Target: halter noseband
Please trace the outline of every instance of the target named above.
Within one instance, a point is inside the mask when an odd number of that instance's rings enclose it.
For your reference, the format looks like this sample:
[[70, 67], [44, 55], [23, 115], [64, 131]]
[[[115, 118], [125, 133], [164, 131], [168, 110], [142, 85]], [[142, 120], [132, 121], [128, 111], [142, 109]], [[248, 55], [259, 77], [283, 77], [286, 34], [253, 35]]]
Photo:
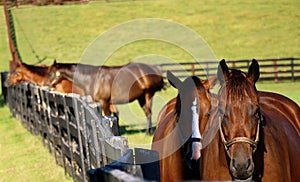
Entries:
[[259, 140], [260, 126], [261, 118], [262, 118], [260, 113], [260, 117], [258, 121], [256, 135], [255, 140], [249, 139], [251, 138], [243, 137], [237, 137], [232, 139], [228, 141], [225, 138], [224, 134], [222, 130], [221, 124], [222, 120], [220, 115], [219, 118], [219, 122], [220, 122], [219, 126], [220, 134], [222, 142], [224, 145], [227, 154], [230, 158], [230, 152], [229, 150], [232, 145], [238, 143], [246, 143], [250, 144], [253, 148], [253, 151], [251, 152], [255, 153]]

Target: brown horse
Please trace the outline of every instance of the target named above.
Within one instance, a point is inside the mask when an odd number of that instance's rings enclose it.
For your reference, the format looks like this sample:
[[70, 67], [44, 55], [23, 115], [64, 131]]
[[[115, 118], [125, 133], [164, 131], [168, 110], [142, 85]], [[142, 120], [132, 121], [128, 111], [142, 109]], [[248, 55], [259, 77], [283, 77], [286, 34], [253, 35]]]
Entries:
[[216, 77], [210, 79], [202, 83], [199, 78], [194, 76], [189, 77], [182, 82], [170, 72], [167, 72], [167, 78], [172, 86], [178, 89], [178, 96], [168, 102], [160, 112], [158, 118], [157, 127], [152, 144], [152, 149], [158, 151], [160, 156], [160, 177], [161, 181], [176, 181], [193, 179], [194, 180], [200, 179], [199, 165], [200, 151], [203, 145], [202, 136], [207, 120], [208, 120], [212, 102], [211, 94], [209, 93], [209, 89], [215, 85]]
[[[9, 74], [7, 79], [5, 82], [5, 86], [9, 87], [10, 86], [26, 81], [29, 82], [34, 83], [40, 86], [43, 86], [44, 82], [46, 79], [48, 75], [48, 67], [46, 66], [41, 66], [29, 65], [25, 63], [18, 62], [17, 66], [14, 72], [13, 72]], [[58, 83], [54, 86], [55, 90], [55, 91], [63, 93], [75, 93], [80, 95], [84, 95], [83, 90], [78, 87], [74, 85], [69, 81], [65, 79], [63, 79]]]
[[164, 86], [163, 78], [161, 72], [156, 66], [139, 63], [131, 63], [121, 66], [115, 66], [111, 67], [105, 66], [96, 66], [81, 64], [72, 64], [56, 63], [56, 61], [49, 68], [48, 73], [49, 75], [47, 83], [51, 85], [55, 84], [63, 78], [70, 80], [83, 89], [87, 95], [91, 95], [94, 100], [101, 103], [105, 115], [111, 115], [112, 112], [116, 115], [117, 111], [113, 111], [111, 106], [117, 104], [123, 104], [131, 102], [137, 99], [139, 103], [146, 115], [148, 123], [146, 133], [150, 135], [152, 127], [151, 114], [152, 98], [157, 91], [161, 90]]
[[[229, 70], [224, 59], [219, 64], [218, 76], [221, 86], [218, 97], [218, 108], [215, 112], [211, 113], [213, 119], [209, 122], [219, 123], [220, 128], [218, 133], [210, 144], [202, 151], [201, 176], [202, 180], [233, 180], [276, 181], [299, 181], [300, 174], [297, 170], [297, 166], [300, 161], [300, 141], [299, 134], [294, 126], [298, 122], [293, 120], [298, 117], [278, 111], [285, 104], [277, 105], [279, 103], [270, 100], [281, 98], [267, 93], [259, 93], [254, 86], [259, 77], [259, 66], [256, 60], [252, 61], [247, 74], [237, 70]], [[271, 107], [270, 103], [274, 104]]]
[[297, 131], [300, 137], [300, 108], [295, 102], [284, 96], [276, 93], [262, 91], [258, 91], [259, 101], [260, 104], [263, 104], [263, 106], [268, 106], [268, 108], [272, 108], [275, 111], [280, 113], [285, 116]]

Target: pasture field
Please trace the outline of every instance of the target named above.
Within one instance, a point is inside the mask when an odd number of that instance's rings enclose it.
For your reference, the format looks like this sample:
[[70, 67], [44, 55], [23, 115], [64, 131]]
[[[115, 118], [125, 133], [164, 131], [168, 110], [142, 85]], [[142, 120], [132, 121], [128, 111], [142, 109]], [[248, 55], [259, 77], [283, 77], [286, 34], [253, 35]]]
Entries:
[[[29, 6], [22, 6], [18, 8], [13, 8], [12, 12], [14, 16], [18, 47], [24, 62], [31, 64], [42, 63], [50, 66], [54, 58], [61, 62], [78, 62], [86, 47], [101, 34], [122, 23], [141, 18], [160, 18], [176, 22], [193, 30], [203, 38], [211, 48], [218, 59], [243, 59], [289, 57], [300, 57], [300, 18], [299, 13], [300, 1], [286, 1], [264, 0], [254, 3], [252, 1], [224, 0], [201, 1], [195, 0], [187, 1], [161, 0], [163, 1], [147, 0], [145, 1], [121, 1], [108, 3], [100, 2], [94, 2], [83, 4], [56, 6], [45, 6], [41, 7]], [[63, 168], [56, 165], [54, 159], [36, 136], [32, 135], [22, 127], [21, 123], [11, 116], [8, 109], [1, 99], [0, 116], [0, 181], [60, 181], [70, 181], [70, 177], [65, 177]], [[193, 61], [193, 57], [185, 51], [169, 43], [151, 40], [144, 40], [131, 43], [120, 48], [104, 62], [108, 65], [114, 65], [123, 64], [136, 59], [142, 60], [145, 55], [161, 55], [175, 61]], [[141, 109], [136, 101], [130, 104], [117, 106], [120, 110], [121, 128], [122, 134], [128, 137], [130, 147], [139, 147], [150, 148], [152, 136], [146, 136], [143, 130], [146, 125], [146, 119]], [[256, 85], [259, 90], [267, 90], [283, 94], [300, 104], [300, 82], [260, 82]], [[8, 71], [10, 56], [3, 13], [0, 13], [0, 71]], [[167, 101], [176, 96], [176, 90], [169, 87], [165, 90], [158, 92], [154, 98], [153, 107], [153, 127], [155, 124], [157, 115], [161, 108]], [[157, 60], [151, 60], [151, 63], [157, 63]], [[118, 41], [118, 34], [115, 39]]]
[[0, 169], [0, 182], [9, 182], [18, 181], [22, 182], [33, 181], [54, 181], [52, 182], [61, 181], [72, 181], [72, 177], [65, 176], [63, 168], [58, 166], [55, 162], [54, 156], [50, 154], [47, 148], [43, 145], [39, 137], [33, 135], [29, 132], [22, 126], [20, 121], [12, 117], [9, 110], [7, 106], [3, 106], [3, 99], [1, 96], [1, 104], [0, 111], [1, 115], [0, 124], [0, 158], [1, 162]]

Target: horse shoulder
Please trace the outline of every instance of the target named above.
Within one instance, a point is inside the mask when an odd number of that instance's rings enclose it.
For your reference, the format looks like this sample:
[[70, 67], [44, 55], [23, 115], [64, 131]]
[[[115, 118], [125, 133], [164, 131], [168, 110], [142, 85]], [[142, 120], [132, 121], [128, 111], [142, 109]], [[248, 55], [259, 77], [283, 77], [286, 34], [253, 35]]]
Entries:
[[265, 125], [263, 128], [263, 134], [265, 147], [264, 158], [264, 170], [263, 181], [266, 181], [276, 179], [284, 181], [293, 181], [293, 179], [299, 179], [300, 175], [295, 170], [300, 161], [300, 140], [297, 132], [288, 120], [281, 113], [275, 112], [272, 109], [264, 108], [262, 110], [265, 120]]
[[217, 133], [212, 141], [203, 149], [202, 154], [201, 161], [202, 159], [201, 168], [201, 179], [205, 181], [206, 180], [210, 180], [208, 181], [215, 180], [224, 180], [229, 181], [227, 180], [232, 180], [232, 178], [229, 171], [226, 158], [226, 153], [223, 146], [222, 145], [220, 139], [219, 134]]
[[169, 142], [173, 142], [172, 136], [169, 135], [173, 133], [174, 133], [174, 129], [176, 128], [176, 117], [175, 113], [170, 113], [166, 115], [160, 123], [159, 127], [156, 128], [156, 131], [153, 137], [152, 148], [153, 149], [162, 152], [163, 148], [165, 147], [169, 147], [172, 145], [165, 145]]
[[92, 77], [93, 81], [90, 86], [90, 94], [94, 96], [95, 101], [103, 100], [110, 101], [111, 95], [111, 91], [112, 83], [114, 80], [112, 75], [108, 72], [107, 71], [103, 72], [103, 70], [95, 76]]
[[161, 181], [177, 181], [182, 179], [182, 165], [181, 166], [182, 159], [180, 149], [180, 142], [177, 129], [176, 128], [177, 122], [175, 113], [171, 112], [164, 116], [161, 121], [159, 126], [156, 130], [152, 143], [152, 150], [154, 150], [158, 151], [160, 159], [160, 167]]

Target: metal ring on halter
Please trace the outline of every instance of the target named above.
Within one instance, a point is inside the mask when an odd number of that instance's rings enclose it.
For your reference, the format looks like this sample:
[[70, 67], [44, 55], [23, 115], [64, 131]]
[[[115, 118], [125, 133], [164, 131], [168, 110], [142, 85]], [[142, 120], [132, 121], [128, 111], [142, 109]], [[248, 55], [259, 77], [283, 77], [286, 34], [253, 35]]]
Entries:
[[220, 134], [222, 142], [224, 145], [227, 155], [230, 156], [229, 148], [234, 144], [237, 143], [249, 143], [253, 148], [253, 154], [256, 151], [259, 140], [260, 126], [261, 116], [260, 114], [260, 119], [258, 120], [257, 129], [255, 140], [249, 139], [251, 138], [243, 137], [238, 137], [234, 138], [229, 141], [226, 140], [224, 134], [222, 130], [221, 123], [222, 121], [221, 116], [219, 116], [220, 128], [219, 127], [220, 133]]

